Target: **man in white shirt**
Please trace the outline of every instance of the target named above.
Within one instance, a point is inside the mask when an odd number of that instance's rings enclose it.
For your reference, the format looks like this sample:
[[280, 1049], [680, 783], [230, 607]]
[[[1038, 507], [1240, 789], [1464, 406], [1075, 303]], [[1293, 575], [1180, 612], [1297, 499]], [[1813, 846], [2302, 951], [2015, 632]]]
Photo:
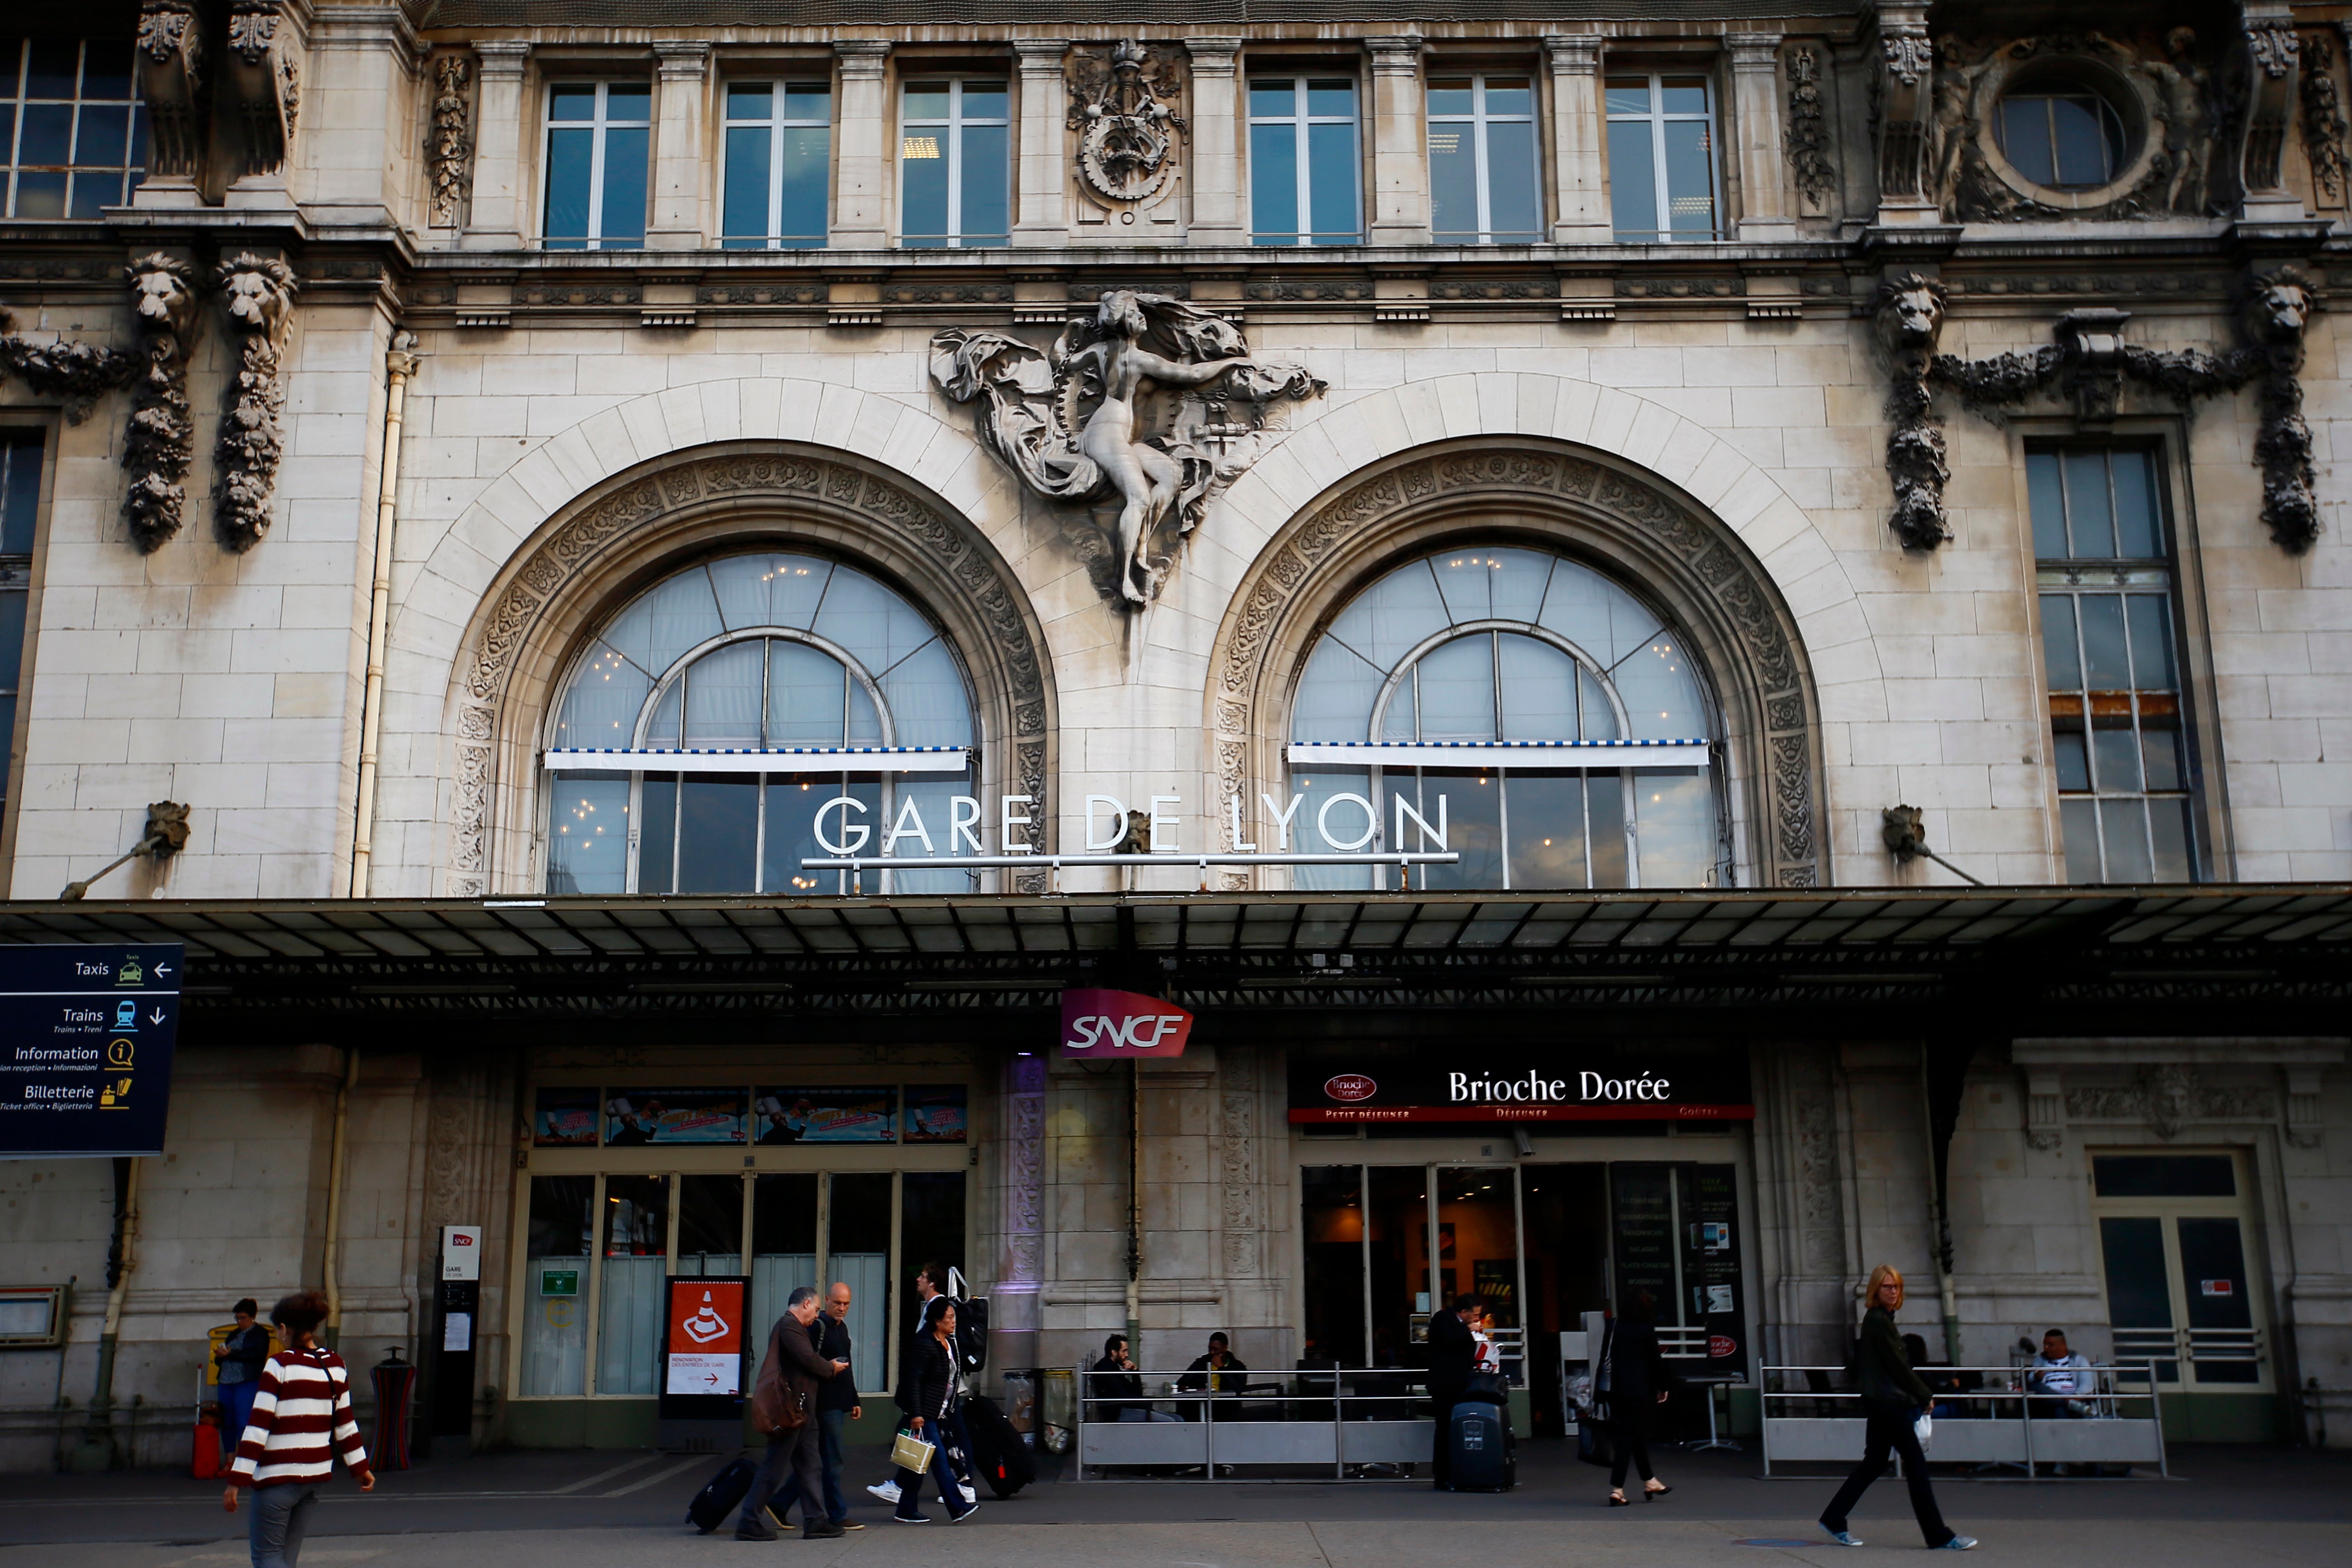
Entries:
[[2030, 1415], [2037, 1418], [2087, 1417], [2093, 1411], [2083, 1396], [2094, 1392], [2094, 1378], [2087, 1358], [2070, 1351], [2063, 1331], [2053, 1329], [2044, 1334], [2042, 1352], [2032, 1363], [2027, 1379], [2028, 1393], [2046, 1396], [2029, 1400]]

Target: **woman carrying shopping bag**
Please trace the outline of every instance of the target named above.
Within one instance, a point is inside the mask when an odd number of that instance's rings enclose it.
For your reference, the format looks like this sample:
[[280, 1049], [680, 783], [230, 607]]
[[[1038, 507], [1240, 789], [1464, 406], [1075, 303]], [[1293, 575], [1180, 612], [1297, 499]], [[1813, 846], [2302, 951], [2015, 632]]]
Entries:
[[[916, 1524], [930, 1522], [919, 1507], [925, 1473], [936, 1481], [951, 1523], [961, 1523], [978, 1510], [978, 1504], [963, 1504], [958, 1480], [949, 1460], [947, 1443], [956, 1402], [956, 1319], [953, 1300], [941, 1294], [925, 1302], [921, 1325], [911, 1347], [913, 1361], [910, 1383], [914, 1402], [908, 1430], [894, 1447], [894, 1457], [912, 1476], [911, 1483], [903, 1483], [893, 1518], [897, 1522]], [[903, 1453], [909, 1435], [929, 1455]]]
[[1863, 1457], [1821, 1518], [1822, 1526], [1838, 1544], [1855, 1548], [1864, 1544], [1847, 1531], [1851, 1509], [1886, 1467], [1890, 1451], [1900, 1457], [1915, 1514], [1928, 1549], [1967, 1551], [1978, 1545], [1975, 1538], [1955, 1533], [1944, 1523], [1934, 1499], [1916, 1424], [1933, 1404], [1933, 1394], [1910, 1366], [1895, 1318], [1905, 1299], [1903, 1278], [1892, 1265], [1881, 1264], [1870, 1276], [1865, 1296], [1868, 1306], [1855, 1346], [1856, 1388], [1867, 1424]]

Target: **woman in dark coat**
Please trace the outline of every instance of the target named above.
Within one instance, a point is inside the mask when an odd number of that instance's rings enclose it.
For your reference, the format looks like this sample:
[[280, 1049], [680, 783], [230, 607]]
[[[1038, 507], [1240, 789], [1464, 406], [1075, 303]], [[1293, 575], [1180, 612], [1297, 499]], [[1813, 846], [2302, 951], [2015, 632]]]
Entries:
[[1654, 1328], [1654, 1299], [1648, 1290], [1638, 1290], [1624, 1302], [1610, 1335], [1610, 1432], [1614, 1448], [1610, 1507], [1625, 1506], [1630, 1502], [1623, 1489], [1629, 1463], [1639, 1470], [1646, 1500], [1652, 1500], [1674, 1489], [1654, 1477], [1647, 1447], [1656, 1407], [1667, 1401], [1674, 1381], [1664, 1362]]
[[[965, 1504], [947, 1451], [956, 1395], [955, 1310], [952, 1300], [941, 1294], [925, 1302], [921, 1325], [910, 1347], [911, 1364], [908, 1386], [913, 1400], [909, 1426], [915, 1436], [936, 1445], [929, 1471], [948, 1509], [950, 1522], [960, 1523], [977, 1511], [977, 1504]], [[901, 1482], [901, 1492], [893, 1515], [898, 1523], [929, 1523], [920, 1510], [921, 1474]]]
[[1943, 1521], [1932, 1493], [1925, 1456], [1913, 1424], [1932, 1405], [1933, 1394], [1910, 1365], [1895, 1317], [1905, 1298], [1900, 1271], [1884, 1263], [1871, 1274], [1864, 1297], [1869, 1304], [1855, 1344], [1857, 1391], [1866, 1423], [1864, 1454], [1820, 1520], [1822, 1527], [1838, 1544], [1855, 1548], [1864, 1544], [1847, 1531], [1850, 1512], [1867, 1487], [1887, 1468], [1890, 1451], [1900, 1456], [1912, 1505], [1927, 1548], [1963, 1551], [1975, 1547], [1976, 1539], [1953, 1532]]

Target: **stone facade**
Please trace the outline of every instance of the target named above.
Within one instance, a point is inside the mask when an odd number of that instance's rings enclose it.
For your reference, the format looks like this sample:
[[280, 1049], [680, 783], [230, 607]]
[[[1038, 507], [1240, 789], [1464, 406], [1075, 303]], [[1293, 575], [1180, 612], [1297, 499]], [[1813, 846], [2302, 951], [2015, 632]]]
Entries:
[[[2030, 445], [2096, 441], [2152, 447], [2168, 500], [2201, 879], [2352, 882], [2352, 344], [2337, 323], [2352, 268], [2338, 99], [2347, 50], [2319, 7], [2248, 5], [2228, 37], [2015, 40], [1943, 4], [1780, 20], [1693, 0], [1641, 22], [1380, 20], [1139, 34], [1180, 130], [1151, 169], [1109, 178], [1084, 121], [1124, 32], [1081, 21], [900, 22], [888, 0], [797, 24], [700, 20], [694, 0], [627, 6], [286, 2], [243, 73], [275, 91], [179, 147], [125, 207], [0, 235], [0, 426], [41, 431], [46, 454], [0, 853], [9, 899], [42, 900], [135, 843], [149, 802], [192, 806], [186, 849], [113, 873], [101, 899], [501, 899], [545, 890], [550, 708], [588, 631], [661, 568], [731, 538], [791, 541], [909, 584], [961, 649], [985, 742], [975, 794], [1036, 796], [1041, 848], [1084, 844], [1088, 795], [1174, 797], [1174, 849], [1225, 847], [1224, 800], [1275, 787], [1303, 650], [1377, 563], [1489, 518], [1526, 540], [1622, 563], [1705, 652], [1721, 716], [1729, 878], [1742, 887], [2030, 885], [2066, 880], [2025, 459]], [[2084, 1148], [2228, 1146], [2252, 1161], [2281, 1387], [2316, 1377], [2336, 1444], [2352, 1370], [2352, 1086], [2342, 1059], [2118, 1044], [2105, 1056], [1990, 1047], [1971, 1068], [1951, 1157], [1958, 1305], [1969, 1355], [1995, 1358], [2044, 1321], [2104, 1322]], [[940, 334], [1000, 331], [1040, 350], [1117, 289], [1176, 300], [1318, 385], [1271, 408], [1140, 605], [1104, 590], [1117, 500], [1052, 500], [1024, 483], [934, 379]], [[163, 1160], [147, 1162], [137, 1283], [118, 1394], [179, 1401], [184, 1345], [234, 1296], [318, 1278], [337, 1053], [322, 1043], [281, 1060], [191, 1049]], [[1869, 1039], [1755, 1048], [1756, 1128], [1741, 1150], [1767, 1355], [1830, 1355], [1860, 1276], [1883, 1258], [1930, 1279], [1930, 1174], [1914, 1044]], [[1147, 1327], [1183, 1342], [1222, 1325], [1271, 1366], [1296, 1357], [1295, 1173], [1278, 1044], [1231, 1041], [1143, 1071]], [[1046, 1365], [1126, 1322], [1124, 1101], [1110, 1080], [1018, 1060], [982, 1095], [971, 1257]], [[459, 1063], [370, 1055], [353, 1101], [341, 1251], [346, 1344], [415, 1343], [437, 1226], [489, 1215], [491, 1281], [510, 1267], [516, 1063]], [[900, 247], [898, 90], [979, 59], [1010, 84], [1009, 244], [975, 249]], [[1252, 247], [1246, 79], [1263, 67], [1357, 82], [1361, 246]], [[1472, 247], [1433, 237], [1427, 91], [1454, 59], [1535, 83], [1541, 242]], [[833, 102], [828, 243], [805, 250], [722, 247], [722, 85], [752, 76], [826, 80]], [[1715, 120], [1714, 228], [1671, 243], [1615, 243], [1603, 82], [1613, 71], [1703, 78]], [[546, 246], [549, 84], [625, 78], [650, 87], [643, 248]], [[28, 1282], [79, 1276], [65, 1367], [0, 1354], [0, 1405], [39, 1405], [87, 1382], [108, 1208], [101, 1164], [11, 1163], [1, 1239]], [[2126, 165], [2101, 195], [2028, 196], [1969, 96], [2031, 80], [2029, 55], [2112, 77]], [[1917, 275], [1942, 302], [1910, 384], [1881, 328], [1882, 284]], [[2256, 341], [2244, 297], [2282, 267], [2309, 282], [2292, 342]], [[1063, 889], [1193, 889], [1193, 866], [1066, 871]], [[143, 51], [140, 91], [159, 127], [187, 110], [166, 47]], [[1963, 373], [2010, 354], [2042, 369], [2016, 396], [1963, 398]], [[184, 378], [184, 476], [132, 415], [167, 403]], [[1916, 805], [1937, 860], [1890, 856], [1883, 813]], [[2306, 432], [2312, 536], [2280, 530], [2294, 485], [2296, 428]], [[175, 0], [146, 0], [142, 38], [206, 24]], [[365, 888], [352, 873], [362, 771], [373, 770]], [[415, 355], [391, 451], [387, 355]], [[7, 1463], [38, 1464], [50, 1426], [9, 1433]], [[2081, 311], [2099, 311], [2115, 342], [2087, 371]], [[506, 1355], [503, 1285], [486, 1292], [486, 1347]], [[372, 647], [371, 593], [388, 528], [387, 616]], [[1917, 530], [1889, 521], [1937, 464]], [[1286, 887], [1271, 870], [1219, 873], [1233, 889]], [[178, 495], [175, 532], [134, 496]]]

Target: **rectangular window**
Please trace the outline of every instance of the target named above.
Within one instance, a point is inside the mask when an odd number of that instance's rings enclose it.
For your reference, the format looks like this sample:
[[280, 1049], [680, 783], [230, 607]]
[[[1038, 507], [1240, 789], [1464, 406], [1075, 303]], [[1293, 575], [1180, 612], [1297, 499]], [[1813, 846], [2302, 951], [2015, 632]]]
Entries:
[[814, 248], [824, 247], [827, 236], [831, 107], [830, 84], [821, 81], [738, 81], [727, 84], [721, 244], [724, 248]]
[[911, 247], [997, 247], [1009, 243], [1010, 179], [1009, 106], [1007, 84], [1000, 79], [954, 79], [907, 82], [902, 94], [900, 155], [900, 234], [902, 245]]
[[1474, 77], [1432, 79], [1428, 90], [1428, 143], [1433, 235], [1437, 242], [1458, 244], [1525, 244], [1541, 239], [1533, 89], [1527, 77]]
[[1248, 86], [1253, 244], [1259, 245], [1356, 245], [1362, 241], [1356, 82], [1346, 78], [1252, 78]]
[[1605, 87], [1612, 214], [1616, 238], [1622, 242], [1644, 243], [1717, 238], [1718, 209], [1711, 83], [1705, 76], [1654, 74], [1609, 76]]
[[0, 430], [0, 817], [9, 803], [10, 756], [28, 638], [29, 583], [45, 450], [45, 433], [37, 429]]
[[2029, 452], [2027, 465], [2053, 741], [2067, 879], [2075, 884], [2189, 881], [2197, 876], [2191, 780], [2183, 720], [2171, 570], [2153, 449], [2072, 447]]
[[19, 219], [99, 219], [105, 208], [124, 205], [142, 180], [147, 135], [146, 112], [131, 92], [132, 44], [128, 41], [0, 38], [0, 151], [6, 153], [0, 191], [0, 212]]
[[548, 90], [543, 245], [548, 249], [642, 249], [646, 218], [650, 139], [650, 86], [644, 81], [554, 82]]

